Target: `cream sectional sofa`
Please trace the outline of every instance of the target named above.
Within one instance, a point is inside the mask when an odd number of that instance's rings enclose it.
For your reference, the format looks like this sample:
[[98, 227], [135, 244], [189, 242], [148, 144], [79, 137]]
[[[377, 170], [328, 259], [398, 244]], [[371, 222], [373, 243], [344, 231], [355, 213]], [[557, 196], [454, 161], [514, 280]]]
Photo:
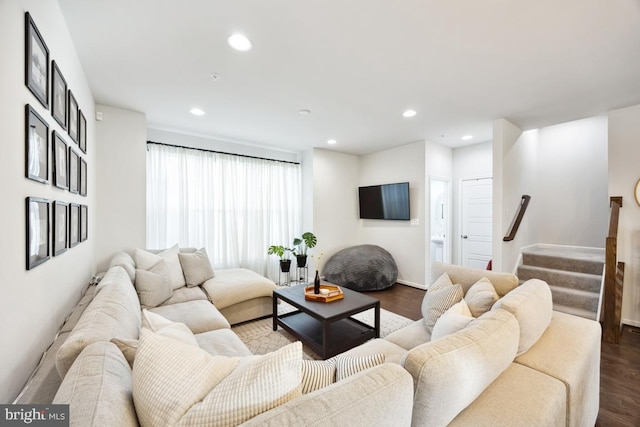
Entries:
[[397, 362], [413, 375], [415, 389], [412, 425], [417, 426], [594, 426], [599, 408], [599, 388], [601, 328], [597, 322], [563, 313], [552, 311], [551, 293], [546, 283], [535, 279], [518, 286], [518, 278], [511, 274], [468, 269], [457, 266], [437, 263], [432, 266], [432, 284], [445, 272], [466, 291], [481, 278], [488, 277], [500, 298], [489, 311], [471, 322], [466, 328], [432, 341], [423, 318], [381, 339], [372, 340], [345, 353], [354, 356], [383, 353], [387, 360]]
[[[56, 354], [56, 366], [63, 379], [52, 403], [70, 405], [70, 426], [137, 426], [139, 421], [133, 394], [136, 362], [131, 367], [123, 351], [113, 341], [128, 341], [137, 346], [146, 313], [141, 316], [141, 306], [129, 273], [131, 265], [123, 265], [131, 262], [125, 255], [118, 254], [104, 277], [96, 287], [94, 296]], [[384, 364], [356, 374], [317, 391], [297, 397], [246, 421], [244, 425], [298, 425], [302, 421], [307, 425], [354, 425], [364, 420], [389, 425], [410, 425], [413, 400], [413, 387], [411, 376], [398, 365]], [[229, 322], [215, 306], [201, 297], [191, 300], [185, 296], [193, 290], [182, 290], [172, 297], [176, 303], [163, 305], [149, 310], [175, 322], [183, 323], [191, 330], [199, 348], [211, 355], [246, 358], [252, 356], [248, 349], [230, 328]], [[230, 308], [240, 303], [230, 300], [224, 300]], [[167, 394], [174, 388], [169, 386]]]

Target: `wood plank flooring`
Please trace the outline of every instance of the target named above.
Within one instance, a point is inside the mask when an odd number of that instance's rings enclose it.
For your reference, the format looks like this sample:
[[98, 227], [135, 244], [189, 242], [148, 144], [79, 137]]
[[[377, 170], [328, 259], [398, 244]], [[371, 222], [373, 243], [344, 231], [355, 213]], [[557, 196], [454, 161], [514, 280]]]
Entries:
[[[602, 343], [601, 360], [600, 407], [596, 427], [617, 427], [640, 426], [640, 328], [624, 326], [620, 345]], [[407, 286], [397, 284], [390, 288], [380, 291], [365, 292], [381, 301], [381, 307], [411, 319], [416, 320], [422, 318], [420, 307], [425, 291]]]

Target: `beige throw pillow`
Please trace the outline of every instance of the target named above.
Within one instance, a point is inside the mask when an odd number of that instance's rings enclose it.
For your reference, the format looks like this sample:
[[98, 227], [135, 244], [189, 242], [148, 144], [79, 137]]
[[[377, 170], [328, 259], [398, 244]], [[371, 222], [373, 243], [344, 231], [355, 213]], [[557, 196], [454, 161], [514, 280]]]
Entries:
[[133, 399], [141, 427], [166, 425], [215, 426], [235, 426], [300, 395], [302, 348], [301, 342], [295, 342], [267, 355], [239, 357], [211, 356], [202, 349], [159, 336], [143, 329], [141, 333], [140, 345], [132, 373]]
[[143, 270], [148, 270], [156, 264], [161, 259], [165, 259], [168, 266], [172, 288], [175, 289], [185, 286], [185, 281], [178, 255], [180, 251], [177, 244], [172, 247], [165, 250], [157, 254], [152, 253], [141, 249], [136, 249], [134, 256], [137, 268]]
[[432, 332], [435, 324], [440, 316], [451, 307], [463, 298], [462, 286], [452, 284], [447, 274], [443, 273], [428, 290], [423, 300], [421, 309], [427, 329]]
[[385, 359], [385, 354], [374, 354], [373, 355], [354, 357], [349, 357], [345, 356], [336, 358], [336, 381], [339, 381], [359, 372], [384, 363]]
[[134, 284], [142, 307], [156, 307], [171, 297], [173, 293], [173, 289], [170, 280], [170, 273], [165, 259], [161, 259], [148, 270], [135, 269], [135, 280]]
[[202, 248], [192, 253], [179, 253], [178, 255], [187, 286], [192, 287], [197, 286], [214, 277], [214, 272], [205, 248]]
[[435, 340], [463, 329], [474, 319], [464, 299], [455, 304], [444, 313], [436, 322], [433, 328], [431, 337], [431, 341]]
[[385, 354], [374, 354], [360, 357], [340, 356], [324, 361], [308, 360], [302, 360], [302, 393], [306, 394], [330, 385], [337, 381], [344, 379], [359, 372], [384, 363], [385, 359]]
[[467, 303], [473, 317], [479, 317], [486, 312], [490, 310], [493, 305], [499, 298], [494, 287], [488, 278], [483, 277], [470, 287], [464, 297], [465, 302]]

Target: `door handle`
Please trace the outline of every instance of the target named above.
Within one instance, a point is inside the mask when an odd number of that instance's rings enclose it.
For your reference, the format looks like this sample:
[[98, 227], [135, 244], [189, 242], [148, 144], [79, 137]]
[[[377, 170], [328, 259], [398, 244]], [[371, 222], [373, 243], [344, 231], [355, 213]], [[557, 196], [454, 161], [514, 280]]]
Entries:
[[464, 239], [468, 239], [468, 235], [462, 235], [461, 237]]

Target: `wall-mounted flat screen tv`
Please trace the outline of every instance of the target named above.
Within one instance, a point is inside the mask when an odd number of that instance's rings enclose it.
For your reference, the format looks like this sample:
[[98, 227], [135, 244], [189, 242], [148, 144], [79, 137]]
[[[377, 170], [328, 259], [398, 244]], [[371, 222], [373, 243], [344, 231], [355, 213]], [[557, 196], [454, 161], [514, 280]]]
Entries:
[[359, 187], [359, 211], [361, 219], [409, 220], [410, 219], [409, 182]]

